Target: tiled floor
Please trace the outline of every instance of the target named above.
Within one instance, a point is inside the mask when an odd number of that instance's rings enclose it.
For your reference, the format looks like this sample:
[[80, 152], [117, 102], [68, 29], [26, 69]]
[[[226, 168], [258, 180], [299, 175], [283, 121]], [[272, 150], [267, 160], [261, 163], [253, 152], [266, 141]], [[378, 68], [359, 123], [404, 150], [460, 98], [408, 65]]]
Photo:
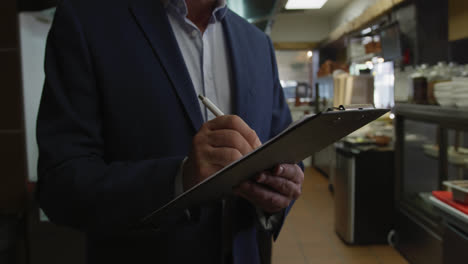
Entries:
[[301, 198], [296, 202], [285, 223], [278, 239], [274, 244], [273, 253], [273, 264], [313, 264], [317, 263], [326, 264], [333, 264], [337, 263], [344, 264], [399, 264], [408, 263], [397, 251], [390, 247], [385, 245], [361, 246], [347, 246], [338, 238], [334, 230], [333, 213], [333, 196], [328, 190], [328, 180], [313, 169], [307, 169]]

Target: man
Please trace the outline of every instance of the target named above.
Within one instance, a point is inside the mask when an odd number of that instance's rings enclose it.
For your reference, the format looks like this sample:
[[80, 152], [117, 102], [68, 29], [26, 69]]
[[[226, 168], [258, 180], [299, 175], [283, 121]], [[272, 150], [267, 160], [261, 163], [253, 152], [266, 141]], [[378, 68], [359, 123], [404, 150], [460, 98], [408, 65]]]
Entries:
[[[207, 0], [104, 0], [100, 1], [64, 0], [60, 3], [48, 40], [45, 66], [46, 78], [38, 119], [37, 134], [40, 152], [39, 171], [39, 197], [41, 206], [53, 222], [81, 229], [87, 233], [89, 263], [229, 263], [260, 263], [257, 234], [266, 231], [276, 237], [292, 202], [300, 195], [303, 173], [297, 165], [283, 164], [259, 174], [255, 179], [243, 183], [233, 191], [237, 194], [224, 208], [220, 200], [198, 207], [187, 216], [168, 216], [174, 224], [157, 231], [133, 232], [128, 228], [143, 217], [225, 166], [253, 150], [288, 126], [292, 120], [279, 83], [272, 45], [267, 36], [227, 9], [225, 1]], [[205, 95], [216, 103], [228, 115], [215, 118], [197, 100], [197, 93]]]

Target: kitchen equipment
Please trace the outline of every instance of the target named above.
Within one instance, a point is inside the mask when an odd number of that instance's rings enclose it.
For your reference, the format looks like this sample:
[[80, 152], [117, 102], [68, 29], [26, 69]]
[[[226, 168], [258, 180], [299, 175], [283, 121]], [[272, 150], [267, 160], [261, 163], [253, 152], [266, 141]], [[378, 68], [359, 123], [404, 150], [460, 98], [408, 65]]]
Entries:
[[394, 220], [393, 187], [394, 176], [393, 171], [393, 150], [389, 148], [370, 148], [367, 146], [361, 146], [341, 143], [335, 143], [336, 155], [336, 163], [334, 189], [335, 217], [335, 230], [339, 237], [345, 242], [351, 244], [367, 244], [386, 243], [388, 233], [393, 227]]

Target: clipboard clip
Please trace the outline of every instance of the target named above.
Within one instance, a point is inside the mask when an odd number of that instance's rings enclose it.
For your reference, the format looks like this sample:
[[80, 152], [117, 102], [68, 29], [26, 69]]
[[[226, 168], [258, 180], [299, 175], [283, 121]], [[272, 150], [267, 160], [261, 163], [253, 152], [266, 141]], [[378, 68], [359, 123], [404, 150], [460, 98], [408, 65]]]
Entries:
[[346, 105], [346, 107], [343, 105], [341, 105], [337, 107], [331, 107], [327, 109], [327, 112], [336, 111], [356, 110], [372, 109], [376, 109], [375, 108], [372, 104], [354, 104], [352, 105]]
[[346, 111], [346, 108], [342, 105], [341, 105], [337, 107], [331, 107], [327, 109], [327, 112], [338, 111]]

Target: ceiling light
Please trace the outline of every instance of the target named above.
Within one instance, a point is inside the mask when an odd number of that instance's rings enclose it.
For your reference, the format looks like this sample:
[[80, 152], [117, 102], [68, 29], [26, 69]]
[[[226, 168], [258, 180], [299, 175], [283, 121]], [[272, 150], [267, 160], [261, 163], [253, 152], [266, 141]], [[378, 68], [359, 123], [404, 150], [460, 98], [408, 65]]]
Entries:
[[287, 9], [319, 9], [328, 1], [326, 0], [288, 0], [288, 1], [285, 7]]
[[367, 28], [361, 31], [361, 34], [364, 35], [368, 34], [372, 32], [372, 30], [369, 26], [369, 28]]
[[308, 51], [307, 54], [308, 58], [311, 58], [313, 56], [313, 52], [312, 51]]

